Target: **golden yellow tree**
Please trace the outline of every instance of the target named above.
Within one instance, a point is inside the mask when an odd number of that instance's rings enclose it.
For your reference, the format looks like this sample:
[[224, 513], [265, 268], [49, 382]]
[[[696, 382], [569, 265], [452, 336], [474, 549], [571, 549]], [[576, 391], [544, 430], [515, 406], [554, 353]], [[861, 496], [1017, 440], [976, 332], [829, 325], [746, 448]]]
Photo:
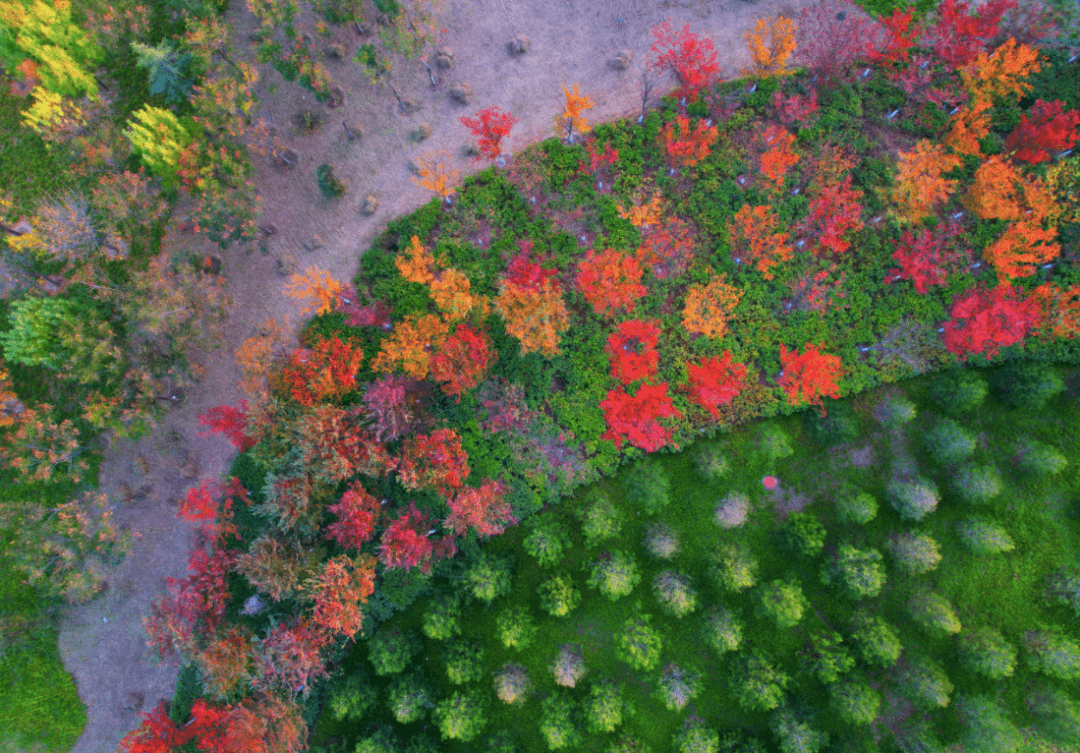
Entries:
[[408, 281], [426, 285], [430, 284], [434, 278], [434, 272], [436, 268], [436, 263], [434, 257], [424, 246], [420, 244], [419, 237], [414, 235], [410, 240], [410, 245], [395, 258], [395, 265], [402, 277]]
[[1021, 97], [1033, 87], [1025, 79], [1041, 69], [1038, 50], [1023, 44], [1019, 44], [1011, 37], [991, 53], [982, 52], [969, 64], [959, 70], [965, 87], [976, 101], [982, 100], [989, 101], [994, 98]]
[[633, 205], [628, 208], [616, 206], [619, 216], [630, 221], [634, 226], [639, 228], [657, 224], [661, 221], [663, 206], [661, 196], [654, 196], [649, 202], [638, 205]]
[[898, 214], [904, 219], [914, 224], [930, 213], [935, 204], [946, 199], [956, 187], [956, 181], [945, 179], [942, 175], [962, 163], [960, 155], [946, 154], [943, 147], [924, 139], [919, 142], [913, 152], [900, 152], [899, 163], [891, 198], [898, 206]]
[[981, 151], [979, 140], [988, 135], [990, 126], [989, 111], [992, 105], [989, 101], [976, 99], [964, 106], [952, 117], [950, 130], [943, 139], [943, 144], [957, 153], [967, 155], [977, 155]]
[[440, 349], [448, 334], [448, 325], [442, 318], [431, 314], [410, 316], [395, 325], [391, 336], [383, 340], [380, 351], [371, 365], [372, 370], [385, 373], [390, 373], [398, 369], [414, 379], [425, 379], [429, 371], [431, 355]]
[[560, 136], [564, 136], [572, 144], [575, 130], [580, 134], [588, 133], [592, 128], [582, 114], [583, 110], [590, 109], [593, 105], [592, 99], [578, 93], [578, 84], [574, 84], [572, 91], [563, 84], [562, 89], [565, 99], [565, 105], [563, 110], [555, 119], [555, 133]]
[[486, 296], [472, 293], [470, 280], [465, 274], [455, 269], [451, 268], [443, 271], [435, 277], [430, 284], [430, 295], [446, 321], [449, 322], [463, 319], [475, 309], [481, 318], [485, 318], [489, 313], [489, 300]]
[[742, 295], [742, 291], [737, 287], [727, 284], [724, 275], [715, 275], [707, 285], [694, 284], [688, 291], [683, 312], [683, 325], [690, 334], [698, 334], [719, 340], [726, 334], [729, 320]]
[[504, 319], [507, 332], [520, 341], [522, 353], [539, 352], [549, 357], [559, 354], [560, 334], [569, 327], [569, 314], [562, 296], [562, 288], [554, 280], [546, 279], [534, 287], [516, 284], [509, 280], [504, 280], [500, 287], [500, 293], [494, 302], [496, 309]]
[[794, 36], [796, 25], [790, 19], [775, 17], [771, 19], [758, 19], [753, 30], [747, 30], [744, 35], [751, 57], [751, 66], [742, 69], [743, 76], [767, 77], [787, 74], [786, 63], [796, 47]]
[[276, 364], [280, 362], [286, 357], [291, 339], [289, 322], [287, 316], [283, 324], [274, 319], [268, 320], [262, 324], [256, 335], [246, 340], [235, 353], [236, 360], [242, 369], [241, 388], [247, 395], [257, 400], [269, 393], [268, 380]]
[[461, 172], [452, 168], [450, 155], [440, 151], [425, 153], [418, 158], [417, 163], [418, 176], [413, 179], [413, 183], [431, 191], [449, 203], [456, 190], [452, 185], [458, 178]]
[[984, 259], [993, 266], [1001, 283], [1006, 284], [1014, 278], [1031, 276], [1036, 270], [1037, 265], [1050, 261], [1060, 254], [1061, 245], [1051, 242], [1058, 236], [1055, 228], [1045, 229], [1032, 222], [1026, 221], [1012, 223], [997, 241], [986, 248], [983, 253]]
[[289, 298], [306, 301], [301, 312], [304, 316], [313, 312], [317, 315], [328, 313], [335, 307], [337, 296], [345, 289], [344, 285], [333, 278], [327, 271], [313, 267], [308, 267], [303, 275], [293, 274], [286, 283], [284, 290], [285, 295]]

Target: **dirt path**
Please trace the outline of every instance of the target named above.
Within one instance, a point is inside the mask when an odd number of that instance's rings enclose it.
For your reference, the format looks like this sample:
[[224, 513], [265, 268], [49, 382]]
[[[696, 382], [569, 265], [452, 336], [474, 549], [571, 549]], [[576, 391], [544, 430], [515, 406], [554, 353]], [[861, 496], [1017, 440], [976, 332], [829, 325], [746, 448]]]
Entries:
[[[139, 714], [171, 696], [176, 670], [155, 665], [144, 647], [143, 617], [169, 577], [182, 577], [193, 536], [175, 517], [176, 501], [197, 478], [224, 473], [234, 453], [222, 438], [198, 438], [198, 415], [214, 405], [237, 402], [239, 373], [231, 354], [266, 319], [290, 314], [294, 323], [300, 320], [293, 302], [283, 296], [279, 263], [294, 256], [296, 271], [315, 265], [346, 281], [356, 273], [358, 257], [390, 220], [427, 202], [431, 195], [413, 185], [407, 162], [426, 150], [441, 149], [455, 154], [456, 167], [466, 171], [477, 167], [459, 155], [470, 134], [456, 119], [493, 103], [521, 120], [508, 139], [510, 152], [551, 135], [552, 120], [561, 106], [560, 84], [575, 84], [596, 103], [587, 116], [595, 123], [639, 111], [640, 79], [650, 42], [649, 29], [668, 16], [713, 36], [727, 78], [746, 62], [742, 34], [759, 17], [793, 13], [808, 0], [717, 1], [641, 0], [447, 0], [441, 15], [446, 30], [439, 43], [455, 50], [454, 67], [437, 72], [437, 86], [433, 89], [421, 64], [405, 62], [394, 74], [396, 88], [423, 107], [417, 113], [403, 117], [389, 92], [372, 87], [353, 62], [330, 63], [331, 73], [346, 95], [345, 106], [329, 111], [296, 85], [286, 83], [272, 70], [262, 70], [262, 113], [299, 157], [298, 166], [286, 172], [267, 159], [257, 159], [257, 181], [265, 204], [260, 224], [276, 226], [264, 255], [253, 245], [225, 251], [223, 271], [235, 302], [222, 349], [205, 358], [206, 375], [151, 435], [136, 442], [121, 441], [105, 451], [102, 487], [126, 501], [118, 515], [140, 535], [129, 557], [110, 577], [107, 594], [90, 605], [67, 610], [61, 629], [60, 651], [88, 707], [89, 723], [73, 753], [114, 753], [118, 741], [138, 723]], [[330, 161], [350, 189], [338, 203], [326, 204], [317, 193], [315, 166]], [[311, 135], [298, 134], [291, 117], [307, 106], [327, 114], [328, 123]], [[232, 16], [240, 48], [255, 24], [241, 3], [234, 0]], [[172, 229], [165, 240], [169, 247], [215, 253], [195, 238]], [[353, 30], [341, 29], [331, 41], [343, 45], [347, 62], [362, 41]], [[461, 81], [472, 85], [472, 104], [462, 106], [449, 98], [449, 89]], [[506, 42], [519, 33], [531, 38], [531, 50], [519, 57], [510, 57]], [[620, 49], [631, 49], [634, 59], [628, 70], [617, 71], [609, 63]], [[432, 125], [432, 136], [418, 146], [407, 135], [423, 123]], [[343, 119], [363, 128], [364, 137], [350, 143], [340, 125]], [[369, 193], [378, 196], [379, 210], [370, 218], [359, 211]]]

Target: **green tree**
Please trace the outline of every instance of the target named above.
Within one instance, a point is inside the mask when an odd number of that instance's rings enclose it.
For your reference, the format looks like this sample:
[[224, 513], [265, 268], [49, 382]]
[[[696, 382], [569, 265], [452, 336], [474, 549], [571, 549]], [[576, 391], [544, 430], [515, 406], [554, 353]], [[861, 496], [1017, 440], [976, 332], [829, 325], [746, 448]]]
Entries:
[[982, 675], [993, 680], [998, 680], [1012, 676], [1015, 669], [1017, 654], [1016, 648], [1009, 643], [999, 631], [989, 627], [981, 627], [965, 631], [960, 635], [958, 653], [961, 664], [969, 671]]
[[849, 402], [841, 402], [837, 401], [830, 405], [827, 412], [807, 411], [803, 414], [803, 425], [808, 435], [816, 442], [825, 447], [831, 447], [851, 442], [858, 438], [861, 432], [859, 419], [857, 414]]
[[682, 711], [689, 702], [699, 695], [703, 687], [701, 673], [674, 663], [668, 663], [663, 669], [657, 684], [657, 697], [663, 701], [668, 710], [677, 711]]
[[955, 417], [970, 412], [982, 405], [989, 392], [986, 379], [977, 369], [956, 369], [936, 375], [930, 389], [930, 397], [940, 411]]
[[581, 603], [581, 593], [574, 585], [571, 576], [567, 574], [557, 574], [540, 584], [537, 590], [540, 598], [541, 607], [553, 617], [565, 617]]
[[961, 737], [965, 750], [971, 753], [1015, 753], [1020, 749], [1023, 739], [1018, 729], [995, 700], [981, 695], [965, 695], [959, 699], [958, 704], [963, 729]]
[[1034, 717], [1036, 729], [1052, 741], [1064, 746], [1072, 746], [1080, 744], [1080, 704], [1059, 687], [1052, 685], [1046, 685], [1031, 692], [1027, 698], [1027, 705]]
[[693, 612], [697, 608], [698, 596], [687, 575], [672, 570], [664, 570], [655, 577], [653, 583], [653, 592], [664, 611], [676, 617], [681, 618]]
[[887, 429], [899, 429], [913, 420], [917, 414], [916, 406], [903, 395], [893, 395], [883, 400], [877, 407], [873, 416]]
[[881, 696], [863, 679], [850, 678], [831, 685], [829, 689], [830, 701], [830, 708], [846, 723], [855, 726], [871, 724], [876, 719], [881, 703]]
[[948, 418], [941, 418], [923, 435], [923, 442], [928, 452], [935, 462], [941, 465], [953, 465], [968, 458], [973, 454], [976, 444], [976, 438], [972, 433], [952, 419]]
[[770, 720], [770, 727], [776, 737], [781, 753], [817, 753], [827, 746], [829, 741], [829, 734], [813, 729], [806, 721], [801, 721], [795, 713], [786, 707], [775, 711]]
[[1009, 364], [995, 371], [991, 379], [991, 385], [995, 398], [1010, 408], [1032, 412], [1036, 412], [1044, 408], [1047, 403], [1066, 388], [1059, 370], [1052, 365], [1033, 361], [1024, 361]]
[[704, 618], [702, 629], [702, 637], [706, 645], [713, 649], [719, 656], [738, 650], [743, 639], [744, 626], [735, 613], [723, 607], [715, 607]]
[[531, 645], [537, 630], [535, 623], [526, 607], [518, 605], [510, 607], [501, 613], [496, 621], [496, 634], [504, 647], [518, 650], [522, 650]]
[[755, 585], [758, 567], [757, 561], [748, 548], [736, 543], [730, 542], [720, 544], [712, 555], [713, 564], [709, 573], [723, 591], [737, 593], [745, 590]]
[[134, 41], [130, 44], [135, 53], [138, 67], [147, 69], [150, 83], [150, 94], [155, 95], [164, 95], [168, 102], [174, 103], [186, 100], [193, 83], [191, 79], [186, 76], [192, 57], [190, 53], [179, 53], [171, 40], [162, 40], [156, 47]]
[[596, 589], [610, 601], [616, 601], [625, 596], [629, 595], [640, 582], [641, 576], [634, 558], [629, 554], [619, 550], [608, 553], [607, 557], [592, 566], [591, 574], [588, 580], [588, 585]]
[[649, 525], [647, 529], [644, 543], [647, 551], [655, 559], [668, 560], [677, 555], [680, 549], [680, 542], [678, 534], [674, 529], [665, 524], [657, 522]]
[[1051, 476], [1061, 472], [1068, 464], [1067, 458], [1056, 448], [1043, 442], [1028, 438], [1019, 440], [1017, 447], [1018, 458], [1017, 467], [1024, 474], [1031, 477]]
[[857, 612], [849, 621], [849, 638], [859, 657], [864, 663], [888, 669], [896, 663], [902, 651], [902, 645], [895, 629], [879, 616], [872, 616], [865, 612]]
[[936, 509], [939, 501], [939, 495], [936, 485], [928, 479], [920, 477], [914, 481], [902, 481], [898, 479], [891, 480], [886, 486], [886, 496], [890, 504], [899, 515], [902, 520], [920, 521]]
[[355, 753], [397, 753], [400, 749], [400, 743], [397, 737], [388, 729], [379, 729], [363, 738], [358, 741], [355, 749]]
[[497, 598], [510, 593], [512, 565], [510, 560], [505, 557], [499, 557], [483, 551], [476, 558], [466, 571], [462, 577], [462, 583], [467, 593], [476, 599], [488, 605]]
[[720, 738], [716, 730], [708, 726], [699, 718], [691, 717], [685, 724], [682, 730], [674, 735], [672, 739], [673, 753], [720, 753]]
[[854, 667], [855, 661], [846, 647], [840, 634], [829, 630], [819, 630], [812, 633], [809, 640], [802, 650], [800, 656], [803, 668], [812, 673], [823, 685], [835, 682]]
[[140, 110], [136, 111], [125, 132], [134, 152], [140, 155], [142, 161], [167, 189], [175, 188], [180, 183], [178, 174], [181, 156], [193, 140], [188, 132], [172, 112], [145, 104]]
[[934, 637], [945, 637], [958, 633], [961, 628], [961, 624], [951, 604], [942, 595], [932, 592], [923, 592], [916, 595], [909, 600], [908, 607], [909, 613], [913, 620], [929, 634]]
[[636, 613], [625, 621], [616, 638], [616, 656], [636, 670], [649, 671], [658, 663], [663, 643], [661, 635], [651, 624], [651, 615], [638, 613]]
[[582, 532], [585, 537], [587, 545], [592, 546], [602, 541], [618, 537], [622, 524], [622, 518], [608, 497], [602, 493], [598, 492], [593, 494], [579, 512], [582, 526]]
[[450, 682], [456, 685], [461, 685], [477, 681], [483, 676], [486, 653], [484, 646], [480, 641], [473, 639], [456, 639], [447, 643], [442, 656], [447, 676]]
[[1075, 616], [1080, 618], [1080, 571], [1072, 568], [1064, 568], [1052, 574], [1047, 580], [1046, 591], [1046, 598], [1049, 603], [1070, 608]]
[[832, 562], [823, 567], [821, 577], [822, 583], [836, 588], [849, 598], [857, 600], [878, 596], [885, 583], [886, 576], [881, 553], [874, 549], [860, 549], [847, 544], [840, 545]]
[[663, 465], [657, 461], [648, 458], [634, 464], [626, 479], [624, 489], [624, 501], [636, 510], [641, 510], [645, 515], [654, 516], [663, 510], [670, 503], [670, 481]]
[[427, 637], [436, 640], [446, 640], [461, 633], [462, 606], [459, 598], [452, 594], [444, 593], [432, 599], [428, 604], [423, 615], [422, 630]]
[[398, 627], [380, 629], [368, 643], [369, 657], [377, 675], [384, 676], [399, 674], [408, 666], [412, 659], [420, 650], [420, 641], [412, 634], [403, 632]]
[[715, 482], [724, 477], [730, 471], [730, 463], [727, 457], [718, 446], [703, 446], [694, 454], [694, 466], [698, 474], [707, 482]]
[[433, 697], [430, 687], [419, 673], [414, 672], [410, 675], [398, 677], [387, 689], [387, 708], [399, 724], [409, 724], [423, 719], [429, 708], [433, 706]]
[[525, 539], [523, 543], [526, 552], [536, 558], [541, 567], [551, 567], [558, 564], [568, 545], [569, 533], [565, 527], [546, 516], [534, 516], [530, 521], [535, 521], [532, 525], [532, 529]]
[[1001, 475], [997, 467], [993, 465], [969, 465], [960, 469], [954, 476], [954, 491], [957, 497], [969, 504], [976, 505], [985, 504], [999, 495], [1003, 487]]
[[913, 576], [925, 574], [936, 569], [942, 558], [937, 542], [927, 534], [918, 534], [909, 532], [892, 535], [887, 545], [896, 565], [901, 571]]
[[768, 463], [772, 463], [790, 456], [794, 453], [794, 448], [787, 433], [774, 422], [761, 423], [756, 439], [756, 445]]
[[555, 751], [576, 747], [581, 743], [581, 733], [577, 721], [578, 711], [577, 706], [572, 697], [564, 691], [556, 691], [542, 701], [541, 710], [540, 731], [550, 750]]
[[639, 739], [623, 733], [609, 747], [605, 749], [604, 753], [652, 753], [652, 748]]
[[49, 3], [39, 0], [16, 0], [0, 3], [0, 60], [9, 71], [13, 71], [26, 59], [32, 59], [37, 65], [36, 75], [48, 91], [72, 97], [84, 94], [97, 100], [98, 87], [92, 72], [93, 67], [104, 59], [104, 52], [83, 29], [73, 16], [71, 3], [67, 0]]
[[486, 722], [486, 707], [481, 693], [477, 689], [459, 690], [437, 704], [434, 711], [434, 715], [443, 739], [468, 742], [474, 739], [482, 732]]
[[835, 501], [838, 520], [844, 525], [865, 525], [876, 517], [878, 509], [878, 504], [874, 497], [867, 493], [852, 489], [846, 489], [839, 494]]
[[368, 683], [362, 675], [356, 674], [351, 674], [333, 685], [330, 692], [329, 707], [332, 715], [338, 722], [358, 722], [372, 709], [376, 706], [378, 699], [378, 691]]
[[775, 709], [779, 706], [786, 689], [791, 684], [791, 677], [772, 664], [768, 657], [757, 652], [751, 652], [736, 656], [733, 660], [728, 675], [729, 689], [739, 706], [746, 712], [763, 712]]
[[562, 644], [550, 668], [556, 682], [560, 686], [574, 688], [588, 672], [581, 651], [581, 647], [570, 644]]
[[937, 736], [930, 723], [923, 719], [917, 719], [913, 715], [905, 724], [896, 728], [893, 732], [893, 741], [899, 753], [945, 753], [946, 749]]
[[817, 556], [823, 548], [826, 536], [825, 528], [815, 514], [808, 512], [797, 512], [789, 515], [780, 530], [780, 540], [784, 549], [794, 555], [810, 559]]
[[54, 371], [60, 368], [70, 355], [61, 350], [61, 332], [74, 326], [77, 318], [81, 315], [94, 313], [81, 306], [77, 306], [72, 300], [56, 297], [24, 297], [14, 301], [9, 308], [8, 317], [11, 328], [0, 333], [0, 346], [7, 361], [28, 366], [42, 366]]
[[1080, 679], [1080, 644], [1065, 635], [1058, 629], [1027, 630], [1022, 637], [1022, 641], [1025, 651], [1027, 663], [1031, 670], [1062, 681], [1073, 682]]
[[950, 702], [950, 696], [954, 688], [943, 668], [929, 657], [923, 656], [916, 656], [907, 659], [898, 674], [897, 679], [902, 693], [918, 707], [927, 710], [947, 707]]
[[976, 555], [985, 555], [1006, 553], [1015, 549], [1015, 544], [1004, 528], [997, 522], [982, 518], [974, 517], [961, 521], [958, 525], [958, 531], [961, 542]]
[[630, 708], [623, 698], [624, 689], [622, 685], [610, 680], [603, 680], [592, 684], [588, 697], [583, 702], [586, 727], [591, 733], [612, 733], [630, 714]]
[[716, 524], [723, 529], [733, 529], [741, 526], [746, 522], [750, 507], [749, 497], [743, 492], [733, 492], [722, 498], [714, 509], [713, 519]]
[[335, 173], [333, 165], [326, 163], [318, 165], [316, 172], [317, 186], [325, 199], [335, 199], [344, 195], [347, 190], [347, 184], [338, 178]]
[[777, 579], [763, 586], [758, 595], [758, 612], [779, 628], [786, 629], [793, 627], [801, 621], [805, 611], [810, 605], [803, 593], [800, 585], [795, 580], [783, 580]]

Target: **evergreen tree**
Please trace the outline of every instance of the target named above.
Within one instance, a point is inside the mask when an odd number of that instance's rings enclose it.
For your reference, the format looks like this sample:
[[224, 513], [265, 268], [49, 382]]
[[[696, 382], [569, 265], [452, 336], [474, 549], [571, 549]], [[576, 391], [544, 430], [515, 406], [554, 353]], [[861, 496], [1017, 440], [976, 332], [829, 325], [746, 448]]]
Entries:
[[742, 709], [749, 712], [769, 711], [778, 707], [791, 680], [790, 676], [779, 669], [764, 655], [756, 652], [752, 652], [734, 657], [728, 675], [730, 692]]
[[960, 636], [958, 653], [961, 663], [967, 670], [984, 676], [993, 680], [997, 680], [1012, 676], [1016, 666], [1017, 650], [996, 630], [987, 626], [964, 631]]
[[770, 721], [770, 727], [775, 735], [781, 753], [817, 753], [827, 746], [829, 742], [829, 734], [814, 729], [806, 722], [799, 719], [797, 715], [789, 708], [784, 708], [775, 712]]
[[586, 725], [589, 731], [595, 733], [609, 733], [614, 731], [630, 713], [629, 707], [623, 699], [623, 686], [614, 682], [607, 680], [593, 683], [589, 695], [584, 701], [584, 710]]
[[974, 695], [965, 695], [958, 702], [963, 730], [961, 737], [966, 753], [1015, 753], [1020, 749], [1023, 739], [1018, 729], [995, 700], [984, 696]]
[[1043, 734], [1052, 741], [1062, 745], [1072, 746], [1080, 744], [1080, 704], [1065, 691], [1055, 685], [1046, 685], [1030, 693], [1027, 699], [1027, 706], [1035, 717], [1035, 726]]
[[947, 707], [950, 702], [950, 696], [954, 688], [941, 666], [928, 657], [917, 656], [907, 659], [897, 678], [902, 692], [918, 707], [927, 710]]
[[179, 53], [170, 40], [163, 40], [155, 47], [135, 41], [131, 43], [137, 59], [137, 66], [147, 69], [149, 78], [151, 95], [164, 95], [168, 102], [173, 103], [184, 101], [187, 97], [193, 82], [185, 75], [191, 62], [191, 53]]

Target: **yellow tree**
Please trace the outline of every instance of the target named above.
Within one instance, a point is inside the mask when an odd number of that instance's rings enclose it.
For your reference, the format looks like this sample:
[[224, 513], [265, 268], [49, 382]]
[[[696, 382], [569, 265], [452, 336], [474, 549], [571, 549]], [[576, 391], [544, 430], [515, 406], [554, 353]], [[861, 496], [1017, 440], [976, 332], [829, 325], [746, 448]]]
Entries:
[[716, 339], [722, 338], [727, 333], [727, 324], [742, 295], [742, 290], [726, 283], [724, 274], [712, 277], [707, 285], [693, 284], [688, 291], [683, 312], [683, 325], [690, 334], [697, 334]]
[[73, 18], [70, 0], [53, 0], [52, 4], [37, 0], [26, 2], [15, 0], [11, 2], [0, 2], [0, 60], [10, 70], [29, 57], [36, 63], [35, 75], [47, 90], [63, 96], [76, 96], [84, 93], [93, 99], [98, 99], [98, 87], [90, 68], [103, 58], [103, 52]]
[[979, 140], [988, 135], [990, 124], [989, 111], [992, 106], [989, 101], [976, 99], [964, 106], [952, 117], [950, 130], [943, 139], [943, 144], [960, 154], [969, 155], [977, 155], [981, 151]]
[[440, 349], [448, 334], [448, 325], [443, 319], [434, 315], [411, 315], [395, 325], [391, 336], [383, 340], [380, 351], [371, 365], [372, 370], [388, 374], [398, 369], [414, 379], [425, 379], [428, 373], [431, 355]]
[[591, 99], [578, 93], [578, 84], [574, 84], [572, 91], [563, 84], [562, 89], [565, 99], [565, 105], [563, 110], [555, 119], [555, 134], [561, 136], [565, 135], [569, 143], [573, 143], [575, 129], [580, 135], [588, 132], [592, 129], [582, 114], [583, 110], [590, 109], [594, 105]]
[[402, 277], [408, 281], [428, 285], [434, 280], [436, 267], [436, 263], [434, 257], [424, 246], [420, 244], [419, 237], [415, 235], [411, 237], [409, 246], [400, 253], [395, 259], [395, 265]]
[[430, 283], [430, 294], [437, 307], [447, 322], [463, 319], [475, 309], [481, 318], [485, 318], [489, 313], [489, 300], [486, 296], [472, 293], [470, 280], [465, 274], [455, 269], [451, 268], [443, 271]]
[[143, 162], [160, 179], [166, 187], [175, 187], [178, 182], [178, 172], [181, 155], [193, 140], [174, 114], [170, 111], [148, 105], [144, 106], [134, 114], [134, 121], [129, 121], [129, 127], [125, 134], [130, 141], [134, 151], [140, 154]]
[[1028, 179], [1022, 176], [1013, 164], [1005, 161], [998, 155], [994, 155], [981, 164], [975, 174], [973, 182], [965, 199], [965, 204], [979, 219], [997, 219], [1009, 221], [1024, 219], [1038, 223], [1060, 212], [1052, 192], [1038, 179]]
[[767, 77], [785, 75], [787, 61], [796, 48], [794, 33], [796, 26], [790, 19], [776, 17], [771, 19], [758, 19], [753, 30], [747, 30], [744, 35], [751, 57], [751, 66], [742, 69], [743, 76]]
[[976, 101], [982, 100], [989, 101], [994, 98], [1021, 97], [1033, 87], [1025, 79], [1041, 69], [1038, 50], [1023, 44], [1019, 44], [1011, 37], [991, 53], [982, 52], [969, 64], [959, 70], [965, 87]]
[[327, 271], [313, 267], [308, 267], [303, 275], [293, 274], [286, 283], [284, 290], [285, 295], [290, 298], [305, 301], [304, 308], [300, 311], [304, 316], [313, 312], [317, 315], [328, 313], [335, 307], [337, 297], [346, 287], [333, 278]]
[[412, 180], [416, 184], [431, 191], [449, 203], [456, 190], [453, 186], [461, 173], [451, 167], [451, 156], [441, 151], [424, 153], [417, 161], [418, 176]]
[[496, 309], [504, 319], [507, 332], [520, 341], [522, 353], [539, 352], [549, 357], [559, 354], [559, 335], [569, 327], [569, 314], [562, 296], [561, 286], [555, 280], [547, 279], [535, 286], [521, 285], [505, 278], [500, 287], [500, 292], [494, 303]]
[[942, 174], [961, 164], [962, 158], [958, 155], [946, 154], [943, 147], [924, 139], [919, 142], [913, 152], [901, 152], [899, 156], [899, 168], [894, 181], [892, 199], [898, 206], [898, 214], [907, 221], [917, 223], [930, 213], [935, 204], [946, 199], [956, 187], [956, 181], [945, 179]]
[[1006, 284], [1014, 278], [1031, 276], [1036, 270], [1037, 266], [1059, 256], [1061, 245], [1053, 242], [1057, 235], [1056, 228], [1045, 229], [1032, 222], [1020, 221], [1010, 225], [999, 239], [984, 250], [983, 256], [995, 269], [1001, 283]]

